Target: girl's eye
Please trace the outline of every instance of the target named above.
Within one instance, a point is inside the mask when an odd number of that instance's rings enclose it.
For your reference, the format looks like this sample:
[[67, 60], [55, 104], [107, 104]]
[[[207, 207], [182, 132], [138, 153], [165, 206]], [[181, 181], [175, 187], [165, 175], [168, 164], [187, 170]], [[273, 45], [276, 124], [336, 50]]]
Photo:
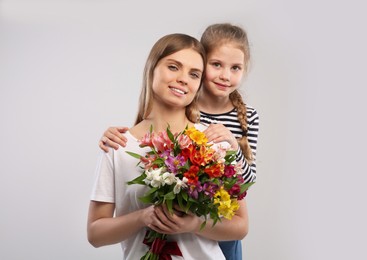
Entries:
[[221, 67], [221, 64], [217, 62], [213, 62], [212, 65], [213, 67], [217, 68]]
[[241, 67], [239, 66], [234, 66], [231, 68], [235, 71], [240, 71], [241, 69]]

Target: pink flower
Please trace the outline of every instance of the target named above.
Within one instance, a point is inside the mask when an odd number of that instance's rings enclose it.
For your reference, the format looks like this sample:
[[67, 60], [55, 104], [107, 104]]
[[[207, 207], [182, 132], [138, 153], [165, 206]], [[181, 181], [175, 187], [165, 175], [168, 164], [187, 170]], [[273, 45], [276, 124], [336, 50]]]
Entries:
[[156, 160], [156, 156], [154, 155], [148, 155], [145, 157], [141, 157], [140, 160], [144, 165], [144, 169], [147, 170], [151, 168], [155, 168], [158, 166], [156, 166], [152, 163]]
[[164, 132], [160, 132], [156, 135], [153, 135], [152, 138], [152, 143], [156, 150], [156, 151], [161, 152], [165, 151], [166, 149], [171, 147], [173, 143], [172, 142], [169, 138], [167, 132], [163, 131]]
[[192, 144], [192, 140], [186, 135], [180, 135], [179, 137], [178, 135], [177, 141], [181, 150], [182, 149], [189, 147], [190, 144]]
[[144, 147], [148, 146], [149, 147], [153, 147], [152, 140], [153, 135], [154, 137], [154, 133], [150, 133], [150, 132], [146, 134], [145, 134], [143, 138], [140, 141], [140, 147]]
[[236, 184], [234, 184], [231, 188], [228, 193], [231, 195], [238, 195], [240, 192], [240, 185]]
[[233, 165], [226, 165], [224, 171], [224, 176], [228, 178], [229, 178], [235, 175], [236, 171], [235, 173], [235, 169]]

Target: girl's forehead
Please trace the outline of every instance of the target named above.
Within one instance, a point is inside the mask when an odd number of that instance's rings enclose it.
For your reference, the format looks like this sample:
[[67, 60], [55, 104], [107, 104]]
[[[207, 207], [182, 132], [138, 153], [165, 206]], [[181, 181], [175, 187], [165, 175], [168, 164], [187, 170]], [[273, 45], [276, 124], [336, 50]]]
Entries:
[[244, 52], [238, 47], [234, 45], [225, 44], [214, 48], [209, 54], [208, 52], [208, 59], [219, 59], [232, 60], [236, 62], [243, 62], [245, 58]]

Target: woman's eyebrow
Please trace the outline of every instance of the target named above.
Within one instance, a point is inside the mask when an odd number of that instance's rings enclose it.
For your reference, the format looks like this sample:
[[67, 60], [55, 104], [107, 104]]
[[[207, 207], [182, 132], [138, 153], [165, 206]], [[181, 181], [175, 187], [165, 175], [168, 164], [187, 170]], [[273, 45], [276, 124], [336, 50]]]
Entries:
[[[180, 61], [173, 59], [167, 59], [168, 62], [172, 62], [176, 63], [179, 67], [183, 67], [183, 65]], [[192, 68], [191, 70], [201, 72], [201, 74], [203, 70], [198, 68]]]

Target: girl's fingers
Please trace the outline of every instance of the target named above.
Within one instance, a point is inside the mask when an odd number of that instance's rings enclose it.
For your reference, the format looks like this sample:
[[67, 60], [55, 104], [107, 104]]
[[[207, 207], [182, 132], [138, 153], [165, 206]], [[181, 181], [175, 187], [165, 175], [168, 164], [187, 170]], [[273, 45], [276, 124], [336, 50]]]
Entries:
[[104, 133], [104, 134], [101, 139], [102, 145], [100, 145], [101, 149], [105, 150], [106, 152], [105, 147], [108, 150], [107, 146], [111, 147], [116, 150], [119, 148], [119, 145], [125, 148], [127, 140], [125, 136], [123, 134], [129, 129], [126, 127], [109, 127]]
[[115, 129], [117, 129], [119, 133], [126, 133], [126, 131], [130, 128], [126, 127], [118, 127]]
[[99, 142], [99, 146], [103, 151], [107, 153], [108, 152], [108, 148], [104, 143], [102, 140], [100, 141]]

